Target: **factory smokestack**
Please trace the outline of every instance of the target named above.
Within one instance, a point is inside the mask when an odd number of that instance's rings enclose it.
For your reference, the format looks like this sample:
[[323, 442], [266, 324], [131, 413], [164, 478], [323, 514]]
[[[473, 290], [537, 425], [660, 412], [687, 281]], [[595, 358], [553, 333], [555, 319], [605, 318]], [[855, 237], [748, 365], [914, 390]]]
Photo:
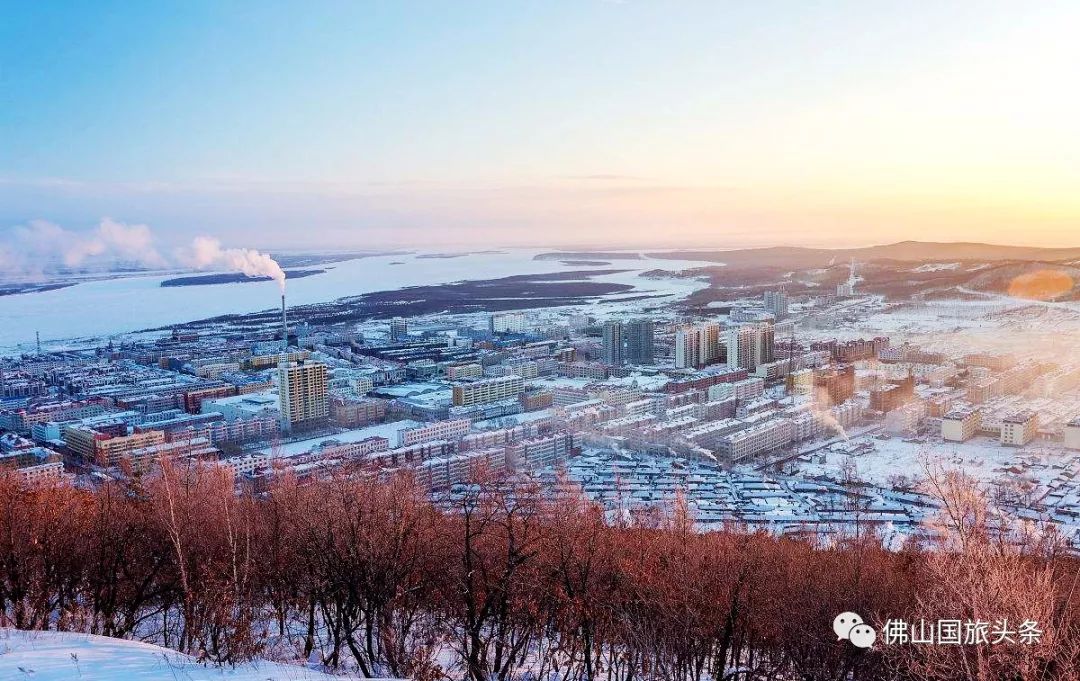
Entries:
[[287, 349], [288, 347], [288, 331], [286, 311], [286, 302], [284, 292], [281, 297], [281, 314], [283, 337], [283, 347]]

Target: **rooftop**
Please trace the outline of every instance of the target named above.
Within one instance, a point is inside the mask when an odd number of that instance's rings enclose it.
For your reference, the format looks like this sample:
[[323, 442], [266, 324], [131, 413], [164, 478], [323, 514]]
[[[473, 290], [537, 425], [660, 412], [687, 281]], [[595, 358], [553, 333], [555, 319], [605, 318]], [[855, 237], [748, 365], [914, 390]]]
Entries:
[[389, 440], [391, 447], [396, 447], [399, 443], [401, 431], [421, 426], [426, 424], [409, 419], [404, 419], [398, 421], [366, 427], [329, 435], [323, 435], [294, 442], [284, 443], [277, 447], [266, 447], [260, 450], [261, 453], [285, 457], [294, 456], [307, 453], [317, 449], [325, 443], [344, 444], [359, 442], [372, 437], [383, 437]]
[[1020, 424], [1025, 423], [1037, 416], [1033, 411], [1028, 410], [1024, 410], [1003, 418], [1003, 423]]

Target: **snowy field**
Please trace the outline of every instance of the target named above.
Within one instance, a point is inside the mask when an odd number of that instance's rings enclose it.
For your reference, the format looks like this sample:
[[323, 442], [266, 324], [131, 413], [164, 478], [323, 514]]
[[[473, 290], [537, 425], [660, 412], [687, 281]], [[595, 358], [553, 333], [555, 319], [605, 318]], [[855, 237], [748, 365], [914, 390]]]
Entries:
[[839, 479], [843, 470], [848, 469], [858, 478], [873, 484], [887, 486], [900, 475], [912, 479], [925, 477], [928, 465], [931, 471], [957, 469], [987, 484], [1006, 478], [1026, 480], [1045, 488], [1063, 472], [1080, 464], [1080, 454], [1057, 446], [1036, 442], [1020, 448], [1002, 445], [996, 438], [978, 437], [962, 443], [934, 441], [928, 442], [913, 442], [897, 437], [882, 440], [872, 436], [861, 436], [817, 451], [800, 459], [799, 470], [808, 475], [825, 475]]
[[0, 628], [0, 679], [36, 681], [152, 681], [327, 681], [345, 677], [335, 677], [302, 667], [261, 661], [230, 667], [219, 668], [198, 663], [195, 659], [171, 650], [145, 643], [82, 634], [49, 632], [29, 632]]
[[928, 351], [941, 351], [952, 356], [959, 347], [965, 352], [1016, 352], [1019, 348], [1046, 357], [1061, 357], [1080, 350], [1080, 305], [1073, 303], [1048, 303], [991, 295], [978, 300], [943, 300], [901, 305], [888, 303], [881, 296], [867, 296], [849, 301], [817, 314], [800, 327], [800, 333], [812, 338], [833, 338], [845, 340], [886, 335], [894, 346], [910, 341]]
[[885, 440], [864, 436], [831, 445], [801, 457], [787, 472], [798, 475], [811, 476], [822, 475], [834, 480], [841, 480], [847, 472], [868, 483], [888, 488], [897, 483], [902, 482], [926, 493], [931, 492], [922, 484], [928, 471], [957, 470], [977, 480], [990, 494], [996, 505], [1008, 516], [1030, 520], [1053, 522], [1062, 536], [1075, 543], [1080, 540], [1080, 452], [1063, 448], [1059, 445], [1036, 441], [1022, 448], [1008, 447], [991, 438], [977, 437], [963, 443], [912, 442], [897, 438]]
[[[50, 348], [56, 341], [103, 337], [227, 314], [249, 313], [278, 307], [281, 301], [274, 281], [196, 286], [160, 287], [161, 282], [176, 275], [120, 278], [79, 283], [66, 288], [26, 294], [0, 296], [0, 354], [31, 347], [37, 330]], [[679, 270], [710, 264], [694, 261], [640, 259], [614, 260], [605, 266], [568, 265], [556, 260], [533, 260], [542, 249], [514, 249], [501, 252], [478, 253], [448, 258], [426, 258], [419, 254], [376, 256], [318, 266], [326, 272], [288, 282], [288, 303], [294, 305], [326, 302], [353, 295], [415, 286], [577, 270], [615, 269], [631, 271], [595, 277], [593, 281], [630, 284], [636, 287], [624, 295], [666, 295], [670, 300], [683, 297], [707, 285], [702, 281], [682, 279], [647, 279], [637, 275], [652, 269]]]

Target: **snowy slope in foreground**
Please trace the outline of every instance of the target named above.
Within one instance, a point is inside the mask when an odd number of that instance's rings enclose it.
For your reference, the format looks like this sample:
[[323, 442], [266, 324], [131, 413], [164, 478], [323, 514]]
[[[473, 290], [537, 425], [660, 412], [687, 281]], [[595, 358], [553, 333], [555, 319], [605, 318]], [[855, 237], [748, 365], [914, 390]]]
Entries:
[[0, 628], [0, 679], [43, 681], [65, 681], [77, 679], [84, 681], [148, 681], [152, 680], [187, 681], [340, 681], [341, 677], [334, 677], [300, 667], [268, 662], [255, 662], [231, 668], [219, 668], [199, 664], [191, 657], [151, 644], [83, 634], [48, 632], [29, 632]]

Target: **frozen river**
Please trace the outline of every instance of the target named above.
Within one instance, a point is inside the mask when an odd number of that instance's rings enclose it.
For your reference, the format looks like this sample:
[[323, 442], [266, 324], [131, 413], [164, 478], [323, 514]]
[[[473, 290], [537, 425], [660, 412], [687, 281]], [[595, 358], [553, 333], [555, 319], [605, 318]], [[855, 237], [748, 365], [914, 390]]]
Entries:
[[[276, 308], [280, 302], [277, 286], [273, 281], [192, 286], [161, 287], [160, 282], [172, 276], [137, 276], [79, 283], [62, 289], [0, 297], [0, 353], [6, 354], [33, 347], [36, 330], [48, 347], [57, 347], [61, 341], [99, 338], [226, 314], [247, 313]], [[654, 269], [676, 270], [715, 263], [669, 260], [612, 260], [609, 266], [569, 265], [553, 260], [533, 260], [534, 255], [546, 251], [515, 249], [501, 252], [478, 253], [452, 257], [422, 257], [418, 254], [376, 256], [319, 266], [325, 273], [288, 281], [288, 304], [297, 305], [331, 301], [342, 297], [414, 286], [573, 270], [626, 269], [634, 271], [601, 277], [596, 281], [616, 281], [633, 284], [641, 291], [661, 292], [674, 296], [685, 295], [704, 284], [690, 280], [654, 280], [637, 277], [638, 272]]]

